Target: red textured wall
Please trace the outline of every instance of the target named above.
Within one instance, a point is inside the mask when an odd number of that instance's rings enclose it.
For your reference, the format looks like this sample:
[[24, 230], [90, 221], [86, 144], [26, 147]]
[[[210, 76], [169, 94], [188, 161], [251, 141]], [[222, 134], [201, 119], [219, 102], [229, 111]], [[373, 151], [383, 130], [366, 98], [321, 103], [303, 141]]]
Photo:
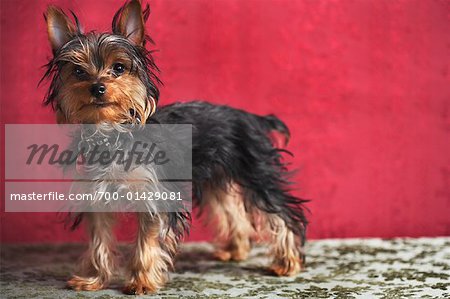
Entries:
[[[399, 1], [353, 1], [197, 0], [193, 1], [153, 0], [148, 29], [157, 44], [156, 58], [164, 84], [160, 103], [169, 103], [177, 100], [200, 99], [246, 109], [259, 114], [275, 113], [291, 127], [293, 137], [288, 149], [295, 153], [293, 164], [302, 171], [295, 178], [300, 188], [299, 195], [312, 199], [310, 238], [350, 237], [436, 236], [450, 234], [450, 128], [449, 115], [450, 93], [450, 2], [421, 0]], [[54, 123], [54, 118], [50, 110], [40, 105], [46, 88], [37, 88], [43, 65], [50, 54], [42, 14], [48, 1], [2, 0], [1, 5], [1, 123]], [[23, 214], [1, 213], [1, 234], [3, 242], [28, 242], [77, 241], [83, 239], [82, 232], [68, 233], [57, 223], [55, 214]], [[108, 30], [113, 13], [123, 1], [67, 1], [56, 1], [56, 5], [75, 10], [87, 30], [95, 29]], [[125, 220], [118, 229], [121, 239], [129, 239], [133, 233], [129, 228], [133, 221]], [[209, 234], [196, 221], [190, 239], [206, 239]]]

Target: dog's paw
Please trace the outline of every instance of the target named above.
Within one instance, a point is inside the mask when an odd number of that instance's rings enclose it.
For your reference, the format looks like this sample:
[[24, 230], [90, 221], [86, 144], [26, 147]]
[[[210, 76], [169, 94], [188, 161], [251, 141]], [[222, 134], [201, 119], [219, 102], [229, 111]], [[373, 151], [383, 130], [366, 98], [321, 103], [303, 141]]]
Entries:
[[69, 281], [68, 279], [67, 286], [70, 288], [77, 291], [94, 291], [102, 289], [104, 285], [98, 277], [90, 277], [86, 278], [74, 275]]
[[213, 253], [213, 254], [215, 258], [221, 261], [228, 261], [230, 260], [232, 256], [231, 257], [231, 252], [225, 250], [219, 249]]
[[135, 282], [128, 285], [123, 289], [123, 293], [129, 295], [139, 295], [150, 294], [156, 292], [156, 288], [155, 287], [150, 285], [146, 285], [139, 283], [138, 283]]
[[272, 272], [278, 276], [293, 276], [301, 272], [302, 268], [302, 264], [300, 260], [296, 258], [289, 259], [285, 259], [274, 262], [270, 268], [271, 272]]
[[251, 247], [242, 246], [231, 250], [231, 259], [234, 261], [243, 261], [247, 259], [249, 254], [250, 248]]
[[249, 253], [249, 249], [243, 248], [239, 248], [231, 250], [217, 249], [214, 253], [214, 257], [221, 261], [231, 261], [229, 260], [236, 261], [243, 261], [247, 259]]

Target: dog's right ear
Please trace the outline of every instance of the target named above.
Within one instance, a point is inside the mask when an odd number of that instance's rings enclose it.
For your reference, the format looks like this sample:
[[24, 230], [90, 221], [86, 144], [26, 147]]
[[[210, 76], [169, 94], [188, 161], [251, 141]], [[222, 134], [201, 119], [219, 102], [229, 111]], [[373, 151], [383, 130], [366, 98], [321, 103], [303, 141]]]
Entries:
[[[73, 38], [76, 33], [79, 32], [78, 23], [76, 27], [73, 23], [68, 17], [60, 8], [53, 6], [48, 6], [46, 13], [44, 15], [47, 25], [48, 36], [53, 52], [54, 53], [62, 47], [66, 43]], [[77, 21], [76, 17], [74, 16], [76, 21]]]

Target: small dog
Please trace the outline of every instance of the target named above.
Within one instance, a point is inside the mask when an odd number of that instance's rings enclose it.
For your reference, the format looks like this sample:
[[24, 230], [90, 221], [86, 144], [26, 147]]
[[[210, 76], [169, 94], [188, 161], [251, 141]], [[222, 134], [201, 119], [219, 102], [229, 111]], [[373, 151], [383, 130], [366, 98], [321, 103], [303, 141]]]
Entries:
[[[258, 236], [270, 237], [272, 261], [271, 269], [276, 275], [288, 276], [298, 274], [304, 262], [303, 248], [307, 223], [302, 204], [306, 202], [289, 194], [288, 172], [281, 159], [282, 150], [276, 149], [269, 136], [270, 131], [277, 131], [283, 134], [287, 143], [290, 130], [275, 116], [259, 116], [225, 106], [218, 106], [203, 102], [179, 103], [156, 109], [159, 97], [157, 69], [150, 52], [145, 47], [150, 38], [146, 34], [144, 25], [149, 16], [149, 5], [143, 11], [139, 0], [130, 0], [113, 16], [112, 33], [83, 33], [77, 18], [72, 12], [74, 23], [60, 8], [49, 6], [45, 15], [49, 39], [53, 52], [53, 58], [49, 61], [44, 78], [50, 79], [51, 83], [44, 103], [53, 107], [56, 113], [57, 122], [61, 124], [146, 124], [159, 123], [192, 124], [193, 201], [203, 211], [207, 209], [212, 226], [221, 238], [221, 244], [217, 246], [215, 256], [222, 260], [242, 261], [247, 257], [251, 247], [251, 240]], [[167, 280], [179, 242], [189, 224], [190, 215], [174, 212], [155, 215], [138, 213], [139, 227], [134, 252], [129, 265], [129, 276], [123, 292], [129, 294], [143, 294], [157, 291]], [[90, 246], [81, 263], [80, 275], [74, 275], [67, 284], [75, 290], [98, 290], [106, 287], [114, 271], [115, 263], [114, 237], [111, 230], [113, 225], [113, 213], [87, 213], [82, 215], [87, 222], [90, 234]], [[76, 225], [81, 218], [77, 217]]]

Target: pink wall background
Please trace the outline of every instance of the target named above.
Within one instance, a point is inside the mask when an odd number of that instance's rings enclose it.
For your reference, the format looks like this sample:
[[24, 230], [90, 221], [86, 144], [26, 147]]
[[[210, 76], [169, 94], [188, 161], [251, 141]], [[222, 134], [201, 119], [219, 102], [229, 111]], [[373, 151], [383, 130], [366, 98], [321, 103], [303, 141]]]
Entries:
[[[396, 1], [279, 1], [197, 0], [193, 1], [153, 0], [148, 28], [157, 45], [156, 61], [162, 71], [161, 77], [164, 82], [160, 104], [166, 104], [178, 100], [201, 99], [245, 109], [260, 114], [275, 113], [291, 127], [293, 137], [288, 149], [295, 153], [293, 164], [301, 170], [296, 179], [299, 189], [296, 194], [312, 199], [309, 238], [350, 237], [437, 236], [450, 234], [450, 128], [449, 115], [450, 93], [450, 1]], [[42, 14], [48, 1], [2, 0], [1, 8], [1, 123], [55, 123], [51, 110], [40, 106], [46, 87], [35, 87], [42, 74], [42, 67], [50, 53]], [[1, 242], [48, 242], [79, 241], [85, 239], [82, 231], [71, 233], [58, 224], [56, 214], [16, 213], [1, 213]], [[53, 2], [64, 8], [74, 10], [87, 30], [109, 30], [112, 16], [123, 1], [61, 1]], [[129, 240], [133, 234], [134, 221], [125, 218], [117, 228], [120, 240]], [[210, 234], [196, 219], [190, 240], [208, 239]]]

